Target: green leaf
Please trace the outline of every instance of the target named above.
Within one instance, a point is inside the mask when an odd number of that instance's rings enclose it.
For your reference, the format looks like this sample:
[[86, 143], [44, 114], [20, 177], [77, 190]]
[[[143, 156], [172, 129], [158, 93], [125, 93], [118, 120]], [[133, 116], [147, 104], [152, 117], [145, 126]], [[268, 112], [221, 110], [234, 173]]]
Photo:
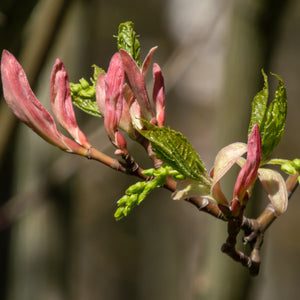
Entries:
[[140, 44], [138, 40], [139, 35], [136, 34], [134, 30], [134, 26], [133, 22], [129, 21], [126, 22], [119, 25], [118, 34], [116, 37], [117, 38], [117, 42], [118, 50], [122, 49], [126, 51], [126, 52], [130, 54], [139, 67], [141, 67], [140, 48]]
[[268, 108], [266, 112], [266, 119], [264, 125], [264, 132], [262, 136], [262, 148], [263, 158], [268, 157], [280, 141], [284, 132], [286, 116], [287, 112], [287, 101], [286, 90], [284, 85], [281, 79], [278, 75], [272, 74], [277, 77], [279, 81], [275, 94], [275, 99], [271, 103]]
[[267, 108], [267, 104], [269, 95], [268, 78], [262, 69], [262, 74], [264, 78], [264, 84], [263, 89], [259, 92], [257, 93], [252, 102], [252, 110], [250, 122], [248, 130], [248, 138], [250, 134], [254, 125], [258, 123], [258, 125], [262, 134], [263, 130], [265, 118]]
[[101, 73], [105, 73], [105, 71], [101, 68], [94, 64], [92, 66], [94, 69], [93, 78], [90, 78], [91, 82], [92, 82], [94, 87], [96, 86], [97, 81], [100, 74]]
[[282, 80], [278, 75], [272, 73], [279, 81], [275, 94], [275, 98], [267, 108], [268, 95], [269, 97], [268, 79], [265, 73], [262, 71], [264, 78], [264, 86], [262, 90], [254, 97], [252, 104], [252, 111], [251, 118], [249, 126], [248, 133], [249, 135], [255, 123], [259, 125], [260, 132], [262, 144], [262, 161], [264, 161], [271, 153], [280, 141], [284, 131], [286, 117], [287, 111], [287, 101], [286, 90]]
[[169, 128], [165, 127], [160, 128], [144, 120], [143, 120], [146, 130], [138, 130], [142, 135], [151, 142], [154, 151], [158, 158], [186, 177], [197, 181], [201, 181], [205, 182], [210, 186], [210, 180], [208, 175], [204, 164], [197, 153], [192, 147], [186, 138], [179, 132], [174, 131]]
[[97, 79], [100, 73], [104, 73], [105, 71], [96, 65], [92, 65], [94, 71], [93, 78], [90, 79], [91, 84], [83, 78], [79, 80], [79, 83], [70, 83], [71, 95], [72, 99], [72, 103], [80, 109], [89, 114], [98, 117], [103, 117], [98, 108], [95, 95], [97, 95], [95, 91], [96, 87]]

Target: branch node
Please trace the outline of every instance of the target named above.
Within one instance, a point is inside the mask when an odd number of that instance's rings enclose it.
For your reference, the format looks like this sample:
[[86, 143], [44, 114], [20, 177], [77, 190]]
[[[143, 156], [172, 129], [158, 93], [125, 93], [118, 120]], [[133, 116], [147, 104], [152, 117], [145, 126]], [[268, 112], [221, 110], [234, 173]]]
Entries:
[[86, 154], [87, 159], [89, 159], [90, 161], [91, 157], [91, 149], [95, 147], [92, 146], [88, 148], [87, 151], [87, 156]]

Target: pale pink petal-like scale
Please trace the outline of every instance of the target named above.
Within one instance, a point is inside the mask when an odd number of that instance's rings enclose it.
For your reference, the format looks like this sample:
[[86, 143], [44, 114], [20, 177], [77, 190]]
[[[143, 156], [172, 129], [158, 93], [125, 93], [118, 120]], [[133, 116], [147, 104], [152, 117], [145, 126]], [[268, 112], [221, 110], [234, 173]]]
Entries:
[[251, 186], [255, 181], [257, 177], [257, 172], [260, 164], [261, 156], [261, 141], [258, 124], [255, 124], [249, 136], [248, 143], [248, 150], [247, 157], [246, 161], [244, 165], [241, 169], [238, 175], [234, 188], [233, 195], [233, 199], [236, 199], [243, 203], [243, 198], [245, 193]]
[[149, 121], [153, 120], [154, 114], [149, 99], [145, 83], [145, 79], [141, 71], [131, 56], [125, 51], [121, 49], [120, 52], [126, 77], [131, 88], [136, 97], [141, 108], [143, 118]]

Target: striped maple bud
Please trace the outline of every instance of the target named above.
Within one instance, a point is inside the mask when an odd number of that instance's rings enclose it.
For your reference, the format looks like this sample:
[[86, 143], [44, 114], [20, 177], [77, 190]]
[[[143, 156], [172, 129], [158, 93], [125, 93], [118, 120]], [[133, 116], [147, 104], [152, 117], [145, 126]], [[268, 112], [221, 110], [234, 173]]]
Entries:
[[79, 128], [77, 124], [74, 111], [71, 97], [71, 93], [69, 84], [68, 75], [61, 60], [57, 59], [54, 65], [51, 76], [50, 85], [50, 101], [52, 110], [55, 117], [62, 127], [66, 129], [75, 140], [79, 144], [86, 148], [90, 148], [91, 146], [83, 132]]
[[85, 136], [79, 129], [75, 117], [72, 105], [71, 106], [70, 89], [66, 72], [60, 60], [57, 60], [53, 68], [51, 79], [51, 97], [52, 107], [56, 116], [61, 124], [70, 134], [76, 141], [65, 136], [59, 131], [53, 118], [36, 97], [31, 89], [24, 70], [14, 56], [5, 49], [2, 54], [1, 65], [1, 72], [3, 91], [4, 97], [8, 105], [16, 116], [45, 140], [50, 143], [66, 151], [76, 153], [82, 155], [87, 155], [90, 145]]
[[154, 63], [153, 66], [153, 76], [154, 80], [153, 95], [153, 101], [155, 109], [156, 114], [156, 118], [158, 126], [161, 127], [164, 125], [165, 117], [165, 96], [164, 79], [160, 68], [158, 64]]
[[233, 193], [233, 199], [231, 204], [231, 208], [234, 215], [236, 210], [239, 210], [238, 207], [243, 207], [246, 205], [248, 198], [247, 194], [249, 189], [251, 189], [256, 180], [260, 163], [261, 157], [261, 139], [259, 131], [259, 128], [257, 124], [255, 124], [249, 136], [248, 141], [248, 150], [247, 157], [246, 161], [244, 165], [241, 169], [237, 177]]
[[[141, 123], [137, 120], [133, 120], [136, 118], [142, 118], [147, 120], [151, 122], [155, 121], [155, 116], [152, 108], [150, 102], [145, 82], [145, 78], [147, 70], [150, 64], [152, 55], [156, 48], [156, 46], [150, 50], [143, 63], [142, 71], [138, 66], [132, 57], [126, 51], [121, 49], [120, 52], [126, 77], [127, 83], [131, 90], [131, 96], [126, 98], [132, 100], [128, 104], [130, 109], [133, 104], [135, 106], [133, 110], [130, 111], [133, 125], [134, 123], [136, 127], [141, 127]], [[138, 113], [138, 116], [134, 115], [134, 111]], [[137, 103], [140, 106], [137, 109]]]
[[107, 73], [103, 76], [104, 75], [100, 74], [98, 79], [97, 86], [96, 97], [99, 110], [103, 109], [103, 99], [104, 101], [104, 125], [107, 133], [111, 141], [114, 146], [122, 151], [127, 151], [127, 146], [126, 141], [122, 134], [118, 130], [123, 110], [123, 104], [124, 100], [123, 95], [124, 71], [122, 61], [119, 53], [115, 53], [111, 59]]

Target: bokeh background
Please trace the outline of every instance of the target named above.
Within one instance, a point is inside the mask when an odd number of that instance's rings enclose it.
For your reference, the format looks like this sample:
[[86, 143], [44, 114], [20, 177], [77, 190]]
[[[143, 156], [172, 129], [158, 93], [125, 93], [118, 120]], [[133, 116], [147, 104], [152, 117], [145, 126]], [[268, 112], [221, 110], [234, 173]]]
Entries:
[[[98, 163], [64, 153], [44, 142], [15, 118], [1, 98], [0, 112], [0, 300], [49, 300], [140, 299], [144, 300], [235, 299], [295, 299], [299, 296], [300, 272], [300, 190], [295, 193], [286, 213], [273, 223], [266, 233], [263, 247], [261, 272], [257, 278], [251, 278], [245, 269], [220, 252], [220, 248], [226, 237], [226, 224], [198, 211], [186, 202], [173, 202], [167, 190], [156, 191], [149, 197], [124, 220], [116, 222], [113, 217], [117, 201], [134, 179], [118, 173]], [[57, 56], [63, 60], [72, 82], [91, 77], [94, 63], [106, 69], [111, 56], [116, 50], [115, 34], [119, 23], [132, 19], [140, 36], [142, 58], [152, 46], [159, 45], [153, 59], [162, 66], [167, 92], [167, 124], [183, 133], [197, 150], [209, 169], [219, 148], [235, 141], [246, 141], [251, 102], [254, 96], [262, 87], [261, 69], [279, 74], [287, 85], [288, 97], [288, 115], [285, 133], [281, 143], [274, 152], [274, 156], [288, 158], [300, 157], [299, 125], [300, 107], [300, 58], [300, 1], [284, 0], [164, 0], [108, 0], [0, 0], [0, 50], [8, 49], [19, 59], [37, 96], [44, 105], [49, 107], [49, 80], [52, 66]], [[113, 154], [100, 119], [87, 116], [76, 110], [80, 126], [94, 145], [106, 153]], [[267, 202], [258, 185], [255, 196], [247, 212], [248, 216], [257, 216]], [[140, 148], [130, 143], [131, 152], [144, 169], [151, 165]], [[223, 184], [230, 198], [233, 184], [229, 175]], [[277, 83], [271, 76], [272, 95]], [[151, 87], [151, 75], [149, 75], [149, 91]]]

